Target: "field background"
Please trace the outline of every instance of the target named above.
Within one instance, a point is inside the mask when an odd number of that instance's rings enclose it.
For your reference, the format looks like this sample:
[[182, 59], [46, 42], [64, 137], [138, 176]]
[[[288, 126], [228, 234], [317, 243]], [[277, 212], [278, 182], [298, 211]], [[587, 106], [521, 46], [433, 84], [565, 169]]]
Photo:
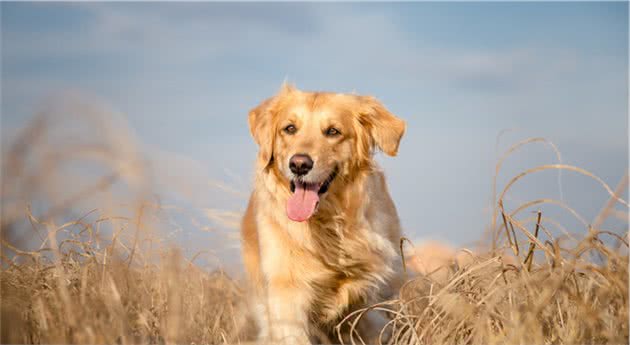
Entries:
[[[238, 275], [229, 275], [218, 262], [210, 270], [197, 262], [203, 257], [217, 257], [210, 249], [187, 255], [174, 239], [184, 229], [209, 233], [217, 241], [227, 241], [238, 236], [238, 213], [210, 209], [196, 210], [162, 202], [153, 191], [151, 172], [123, 128], [112, 126], [111, 114], [82, 101], [70, 100], [40, 115], [8, 148], [3, 162], [2, 267], [0, 274], [2, 343], [173, 343], [228, 344], [252, 341], [255, 334], [247, 301], [247, 287]], [[628, 187], [628, 175], [624, 176], [614, 189], [594, 174], [569, 164], [537, 165], [512, 178], [506, 185], [497, 185], [493, 222], [475, 247], [456, 249], [443, 244], [417, 243], [401, 238], [401, 255], [405, 258], [408, 282], [394, 299], [350, 315], [342, 324], [351, 328], [370, 309], [385, 313], [391, 318], [382, 341], [389, 344], [498, 343], [601, 343], [620, 344], [628, 342], [628, 202], [620, 197]], [[609, 197], [592, 223], [567, 204], [554, 198], [531, 199], [512, 209], [504, 206], [505, 197], [515, 184], [547, 170], [575, 174], [598, 185]], [[512, 145], [496, 164], [498, 174], [504, 161], [530, 145], [544, 143], [544, 139], [533, 138]], [[561, 208], [581, 223], [581, 227], [568, 227], [546, 213], [548, 209]], [[88, 121], [66, 121], [57, 115], [80, 111]], [[627, 225], [611, 228], [604, 225], [610, 223]]]
[[628, 185], [628, 3], [529, 3], [281, 4], [2, 3], [1, 141], [2, 145], [2, 275], [2, 343], [230, 343], [247, 340], [251, 332], [239, 255], [238, 224], [250, 190], [256, 148], [246, 126], [246, 111], [275, 92], [285, 78], [301, 88], [372, 94], [409, 124], [398, 157], [392, 159], [376, 154], [386, 173], [408, 240], [404, 247], [411, 281], [396, 300], [384, 305], [393, 320], [389, 327], [394, 343], [628, 343]]

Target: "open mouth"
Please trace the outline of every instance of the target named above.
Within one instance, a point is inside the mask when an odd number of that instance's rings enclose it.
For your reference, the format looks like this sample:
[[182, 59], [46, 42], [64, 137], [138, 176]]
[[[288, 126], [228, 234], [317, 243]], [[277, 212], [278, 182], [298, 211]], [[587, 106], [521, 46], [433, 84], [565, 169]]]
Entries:
[[294, 221], [302, 222], [308, 220], [316, 211], [319, 204], [320, 195], [326, 193], [330, 185], [338, 173], [336, 167], [324, 182], [316, 183], [309, 183], [302, 181], [299, 179], [295, 179], [290, 182], [290, 189], [293, 194], [287, 201], [287, 205], [286, 209], [288, 218]]

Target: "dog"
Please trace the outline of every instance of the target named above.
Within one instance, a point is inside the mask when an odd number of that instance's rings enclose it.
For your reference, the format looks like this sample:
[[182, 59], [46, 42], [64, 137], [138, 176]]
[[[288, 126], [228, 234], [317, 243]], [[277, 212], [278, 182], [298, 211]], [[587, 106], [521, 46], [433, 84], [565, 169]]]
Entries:
[[[250, 111], [248, 120], [251, 133], [259, 148], [256, 160], [254, 188], [242, 221], [242, 256], [251, 288], [252, 301], [260, 341], [296, 344], [307, 344], [311, 341], [324, 342], [340, 338], [334, 327], [350, 312], [392, 296], [402, 281], [400, 258], [397, 250], [401, 234], [399, 218], [386, 184], [384, 175], [372, 157], [378, 149], [390, 156], [396, 156], [407, 123], [390, 113], [375, 97], [327, 92], [305, 92], [285, 82], [276, 95], [267, 99]], [[385, 319], [379, 315], [362, 318], [359, 326], [363, 339], [373, 339], [385, 324]]]

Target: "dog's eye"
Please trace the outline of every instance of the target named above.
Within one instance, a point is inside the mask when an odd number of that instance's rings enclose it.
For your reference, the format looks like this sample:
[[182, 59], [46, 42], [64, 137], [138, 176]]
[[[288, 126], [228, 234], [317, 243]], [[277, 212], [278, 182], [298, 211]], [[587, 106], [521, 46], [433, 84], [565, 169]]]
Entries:
[[339, 130], [333, 127], [329, 127], [325, 132], [325, 135], [330, 137], [334, 137], [339, 135], [342, 133]]
[[298, 129], [294, 126], [296, 125], [288, 125], [283, 129], [285, 133], [290, 134], [294, 134], [297, 130]]

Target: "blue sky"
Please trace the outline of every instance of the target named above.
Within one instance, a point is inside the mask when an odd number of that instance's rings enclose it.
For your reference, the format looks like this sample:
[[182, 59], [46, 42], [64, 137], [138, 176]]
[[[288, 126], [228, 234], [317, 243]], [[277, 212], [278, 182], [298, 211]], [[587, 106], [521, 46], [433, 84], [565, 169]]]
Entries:
[[[384, 167], [405, 229], [411, 238], [436, 238], [463, 245], [479, 238], [489, 219], [490, 184], [494, 168], [496, 137], [502, 129], [515, 129], [502, 137], [500, 149], [529, 136], [544, 136], [559, 146], [564, 162], [586, 168], [614, 186], [628, 166], [628, 3], [605, 3], [338, 3], [2, 3], [2, 134], [4, 139], [29, 120], [44, 100], [67, 89], [83, 91], [124, 114], [160, 174], [188, 177], [195, 166], [196, 204], [202, 207], [245, 208], [245, 198], [224, 201], [203, 185], [205, 177], [221, 181], [245, 192], [249, 189], [256, 148], [247, 130], [246, 111], [276, 91], [285, 77], [302, 89], [366, 93], [381, 99], [390, 110], [408, 122], [408, 129], [397, 158], [377, 157]], [[565, 199], [591, 220], [608, 197], [594, 182], [567, 172], [562, 178]], [[513, 202], [544, 196], [559, 198], [556, 173], [541, 173], [514, 187]], [[555, 162], [555, 156], [547, 147], [534, 145], [508, 161], [499, 183], [525, 168]]]

